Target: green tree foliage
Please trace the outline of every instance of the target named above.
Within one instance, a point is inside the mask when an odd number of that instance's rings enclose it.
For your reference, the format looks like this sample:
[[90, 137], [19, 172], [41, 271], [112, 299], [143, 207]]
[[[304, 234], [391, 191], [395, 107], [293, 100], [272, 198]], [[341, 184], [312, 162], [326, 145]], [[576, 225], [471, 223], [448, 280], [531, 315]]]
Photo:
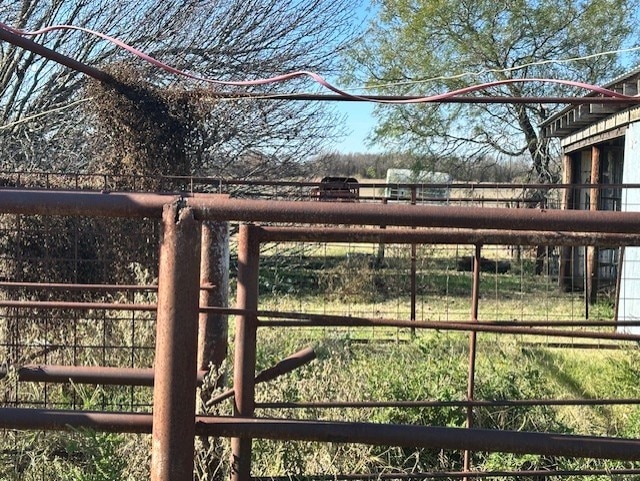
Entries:
[[[626, 42], [637, 36], [638, 28], [636, 22], [637, 0], [600, 0], [561, 2], [550, 0], [376, 0], [377, 15], [363, 39], [350, 53], [356, 80], [365, 83], [379, 94], [433, 94], [490, 81], [524, 78], [553, 78], [599, 83], [621, 73], [620, 57], [615, 55], [599, 56], [563, 63], [553, 61], [587, 56], [628, 46]], [[377, 139], [395, 140], [399, 146], [440, 156], [455, 153], [469, 157], [529, 155], [536, 181], [553, 181], [553, 150], [536, 125], [563, 106], [535, 105], [449, 105], [380, 106], [377, 111], [380, 122], [375, 132]], [[504, 95], [518, 97], [574, 94], [581, 95], [586, 92], [556, 85], [535, 83], [516, 83], [485, 91], [484, 95]]]

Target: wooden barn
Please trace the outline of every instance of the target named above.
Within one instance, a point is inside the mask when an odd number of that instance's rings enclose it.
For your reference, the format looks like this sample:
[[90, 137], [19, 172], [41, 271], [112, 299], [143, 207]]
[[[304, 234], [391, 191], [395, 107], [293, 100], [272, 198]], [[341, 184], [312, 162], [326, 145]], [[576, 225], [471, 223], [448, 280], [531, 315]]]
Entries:
[[[626, 211], [640, 211], [640, 189], [622, 189], [620, 184], [640, 184], [640, 106], [619, 104], [586, 104], [568, 107], [542, 124], [544, 136], [560, 138], [563, 156], [563, 183], [577, 186], [564, 191], [562, 208], [569, 209]], [[620, 298], [618, 304], [619, 319], [630, 318], [640, 318], [640, 295], [635, 293], [640, 293], [640, 248], [627, 248], [623, 253], [619, 248], [564, 248], [561, 261], [561, 286], [568, 290], [584, 288], [590, 302], [595, 303], [599, 288], [614, 286], [620, 278]], [[640, 66], [604, 85], [613, 91], [636, 96], [640, 91]]]

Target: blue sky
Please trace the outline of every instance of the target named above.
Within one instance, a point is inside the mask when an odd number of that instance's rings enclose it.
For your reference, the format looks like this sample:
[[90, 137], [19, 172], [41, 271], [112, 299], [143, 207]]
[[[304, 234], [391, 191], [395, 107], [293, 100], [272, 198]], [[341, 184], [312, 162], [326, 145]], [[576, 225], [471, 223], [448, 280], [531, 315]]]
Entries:
[[343, 153], [354, 153], [375, 152], [380, 150], [379, 147], [371, 146], [367, 145], [366, 138], [371, 132], [376, 124], [373, 115], [374, 104], [362, 102], [337, 102], [335, 108], [339, 115], [345, 117], [345, 130], [347, 134], [343, 140], [332, 146], [331, 150], [336, 150]]
[[[366, 139], [373, 129], [375, 125], [375, 120], [372, 113], [375, 104], [362, 102], [336, 102], [334, 107], [339, 116], [344, 117], [344, 128], [346, 135], [343, 140], [327, 147], [331, 150], [336, 150], [345, 153], [354, 153], [375, 152], [380, 151], [380, 147], [370, 146], [367, 145]], [[373, 13], [369, 0], [360, 0], [354, 13], [355, 20], [364, 22], [373, 17]]]
[[[344, 130], [346, 134], [342, 140], [327, 146], [327, 150], [335, 150], [344, 153], [358, 153], [379, 152], [383, 150], [380, 146], [370, 146], [366, 140], [376, 125], [376, 121], [373, 115], [374, 104], [362, 102], [337, 102], [333, 106], [340, 116], [344, 118]], [[361, 21], [366, 22], [375, 16], [375, 6], [371, 5], [370, 0], [359, 0], [355, 3], [354, 12], [354, 18], [356, 22]], [[623, 63], [629, 65], [629, 69], [637, 63], [637, 57], [632, 54], [625, 54], [623, 58]], [[346, 87], [338, 81], [332, 81], [339, 87]]]

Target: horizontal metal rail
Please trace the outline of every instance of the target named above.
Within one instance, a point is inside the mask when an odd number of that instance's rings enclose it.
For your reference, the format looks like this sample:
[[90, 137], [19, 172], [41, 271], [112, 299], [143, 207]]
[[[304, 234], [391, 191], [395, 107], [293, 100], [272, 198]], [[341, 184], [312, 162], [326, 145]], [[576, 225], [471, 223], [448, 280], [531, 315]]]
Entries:
[[[241, 186], [262, 187], [290, 187], [294, 188], [319, 187], [324, 184], [319, 181], [295, 181], [273, 180], [234, 179], [206, 176], [166, 175], [160, 174], [155, 176], [131, 174], [81, 173], [74, 173], [50, 171], [35, 172], [15, 170], [2, 170], [0, 175], [10, 182], [14, 182], [13, 187], [23, 186], [29, 188], [30, 181], [37, 180], [44, 180], [44, 185], [51, 186], [51, 179], [72, 179], [74, 188], [97, 188], [101, 186], [109, 186], [108, 181], [112, 181], [117, 184], [134, 185], [139, 185], [139, 181], [151, 179], [174, 181], [180, 181], [194, 186], [200, 184], [218, 189]], [[636, 189], [640, 188], [640, 183], [624, 183], [598, 184], [594, 185], [589, 183], [548, 183], [522, 182], [518, 183], [510, 182], [464, 182], [456, 181], [449, 183], [427, 183], [389, 182], [385, 180], [365, 179], [355, 183], [347, 183], [364, 189], [393, 187], [410, 188], [418, 188], [426, 186], [438, 188], [463, 189], [475, 192], [492, 191], [499, 189], [532, 193], [537, 190], [543, 192], [579, 189], [596, 189], [623, 188]], [[83, 179], [95, 180], [93, 182], [82, 182]], [[495, 192], [492, 192], [492, 199], [496, 198]], [[519, 200], [528, 200], [524, 195]], [[29, 181], [24, 182], [25, 178]], [[100, 182], [99, 186], [96, 181]]]
[[545, 406], [591, 406], [614, 405], [640, 405], [640, 399], [635, 398], [631, 399], [534, 399], [512, 400], [470, 400], [448, 401], [427, 400], [419, 401], [356, 401], [296, 402], [257, 402], [254, 407], [265, 409], [323, 409], [346, 408], [432, 408], [455, 407], [522, 407]]
[[[88, 284], [66, 283], [48, 283], [0, 281], [0, 289], [15, 290], [15, 289], [44, 290], [101, 291], [105, 292], [112, 291], [157, 291], [157, 285], [141, 285], [109, 284]], [[205, 286], [201, 286], [201, 289], [210, 289]]]
[[[592, 104], [610, 104], [623, 106], [634, 105], [640, 102], [639, 98], [625, 98], [596, 96], [576, 97], [545, 96], [541, 97], [525, 96], [493, 96], [459, 95], [427, 102], [431, 104], [461, 103], [466, 104], [565, 104], [569, 105]], [[265, 101], [274, 100], [305, 101], [357, 102], [373, 102], [406, 101], [419, 100], [421, 96], [385, 95], [369, 95], [347, 96], [336, 94], [298, 93], [266, 94], [247, 92], [211, 92], [207, 94], [212, 98], [235, 99], [252, 99]]]
[[[16, 371], [19, 381], [36, 382], [64, 383], [112, 385], [131, 386], [154, 386], [154, 368], [131, 368], [88, 366], [33, 365], [27, 365], [18, 368]], [[202, 383], [207, 371], [198, 371], [197, 376], [198, 383]], [[0, 378], [7, 376], [7, 369], [3, 367], [0, 371]]]
[[640, 212], [522, 209], [391, 204], [282, 201], [235, 199], [219, 194], [195, 194], [184, 196], [169, 194], [111, 193], [98, 193], [94, 192], [0, 189], [0, 213], [49, 215], [160, 218], [165, 204], [178, 203], [191, 207], [197, 220], [282, 222], [286, 223], [428, 227], [480, 229], [490, 228], [517, 231], [628, 233], [635, 234], [640, 233]]
[[312, 320], [259, 320], [258, 325], [272, 327], [318, 327], [322, 326], [365, 327], [383, 326], [416, 329], [430, 329], [448, 331], [479, 332], [533, 336], [562, 337], [588, 339], [602, 339], [640, 342], [640, 335], [614, 332], [585, 331], [571, 330], [549, 329], [512, 326], [481, 322], [422, 321], [379, 319], [314, 315]]
[[[120, 303], [98, 302], [70, 301], [38, 301], [16, 300], [0, 300], [0, 308], [33, 309], [53, 310], [53, 309], [76, 310], [108, 310], [131, 311], [157, 311], [157, 305], [149, 303]], [[209, 306], [200, 306], [199, 311], [230, 315], [243, 314], [248, 311], [240, 309]]]
[[416, 244], [503, 245], [523, 245], [536, 246], [540, 245], [561, 246], [602, 246], [611, 247], [640, 245], [640, 233], [622, 234], [601, 232], [537, 231], [526, 231], [475, 229], [461, 229], [455, 230], [434, 228], [417, 230], [413, 229], [387, 229], [353, 228], [348, 229], [331, 227], [324, 228], [304, 227], [261, 227], [258, 232], [261, 242], [340, 242]]
[[[84, 291], [109, 292], [123, 292], [132, 291], [136, 292], [145, 291], [157, 291], [159, 286], [155, 285], [112, 284], [89, 284], [67, 283], [49, 283], [27, 282], [0, 281], [0, 289], [13, 290], [23, 289], [32, 290], [45, 290]], [[209, 291], [217, 289], [211, 285], [200, 285], [200, 291]]]
[[[390, 425], [369, 423], [217, 417], [196, 416], [196, 435], [261, 439], [349, 443], [437, 449], [532, 454], [634, 461], [640, 460], [640, 440], [635, 439], [543, 433], [406, 425]], [[151, 433], [152, 415], [139, 413], [115, 413], [14, 408], [0, 408], [0, 428], [23, 430], [65, 430], [77, 428], [86, 428], [109, 432]]]
[[17, 214], [34, 215], [94, 216], [99, 217], [134, 218], [151, 218], [158, 219], [162, 217], [163, 206], [177, 202], [182, 198], [175, 194], [133, 193], [119, 193], [80, 191], [33, 190], [25, 189], [0, 189], [0, 212]]
[[[109, 180], [135, 186], [141, 181], [151, 179], [188, 182], [192, 186], [203, 184], [217, 189], [242, 186], [261, 187], [290, 187], [294, 188], [319, 187], [324, 184], [319, 181], [295, 181], [273, 180], [233, 179], [219, 177], [168, 175], [161, 174], [156, 176], [129, 174], [113, 174], [73, 173], [49, 171], [35, 172], [12, 170], [0, 171], [0, 176], [6, 178], [8, 182], [14, 182], [13, 188], [23, 186], [29, 189], [29, 182], [22, 182], [25, 178], [29, 180], [37, 179], [44, 180], [47, 186], [51, 185], [50, 179], [71, 179], [74, 184], [73, 188], [99, 187], [96, 182], [82, 183], [82, 179], [99, 181], [102, 186], [107, 186]], [[463, 189], [475, 192], [494, 191], [498, 189], [525, 192], [533, 192], [537, 190], [543, 192], [579, 189], [596, 189], [623, 188], [636, 189], [640, 188], [639, 183], [584, 184], [553, 183], [475, 182], [428, 183], [389, 182], [382, 180], [367, 179], [354, 183], [346, 183], [364, 189], [393, 187], [410, 188], [420, 188], [426, 186], [438, 188]], [[491, 200], [496, 198], [495, 192], [492, 192]], [[528, 201], [526, 197], [521, 196], [520, 200]]]
[[[494, 320], [474, 321], [450, 319], [445, 321], [439, 320], [413, 321], [379, 318], [322, 314], [262, 310], [254, 311], [234, 309], [235, 313], [243, 313], [255, 315], [261, 318], [272, 318], [270, 319], [261, 319], [263, 324], [274, 324], [281, 322], [272, 319], [278, 319], [287, 324], [296, 321], [304, 321], [310, 323], [320, 323], [328, 322], [332, 325], [342, 325], [346, 327], [351, 326], [353, 322], [367, 322], [371, 321], [380, 322], [421, 322], [438, 326], [449, 323], [468, 326], [472, 328], [477, 325], [523, 327], [527, 328], [536, 327], [605, 327], [632, 326], [640, 326], [640, 319], [633, 321], [586, 320], [546, 320], [542, 321], [534, 320]], [[222, 308], [209, 307], [200, 309], [209, 310], [216, 310]]]
[[[154, 386], [154, 368], [130, 368], [90, 366], [36, 365], [26, 365], [15, 369], [19, 381], [32, 382], [67, 383], [133, 386]], [[291, 355], [272, 366], [261, 371], [255, 376], [255, 383], [264, 383], [286, 374], [310, 362], [316, 358], [316, 354], [312, 347], [307, 347]], [[210, 405], [217, 403], [234, 396], [235, 391], [231, 389], [208, 401]], [[201, 370], [197, 372], [197, 383], [201, 385], [208, 371]], [[3, 366], [0, 370], [0, 379], [6, 377], [9, 371]]]
[[324, 202], [277, 201], [217, 198], [200, 193], [186, 199], [198, 219], [295, 223], [306, 224], [370, 225], [486, 229], [489, 225], [493, 229], [527, 231], [556, 231], [626, 233], [640, 233], [640, 212], [520, 209], [391, 204]]
[[[421, 321], [345, 316], [269, 311], [256, 311], [230, 308], [208, 307], [200, 307], [200, 312], [213, 312], [223, 314], [250, 314], [276, 319], [258, 319], [258, 325], [265, 327], [324, 327], [328, 326], [353, 327], [369, 327], [374, 326], [476, 332], [486, 332], [508, 334], [579, 338], [620, 340], [627, 341], [640, 341], [640, 335], [612, 332], [550, 329], [554, 326], [565, 327], [628, 327], [640, 325], [640, 321], [568, 321], [564, 320], [552, 321], [472, 321]], [[53, 301], [0, 301], [0, 308], [92, 310], [155, 311], [157, 306], [152, 304], [101, 303]]]
[[352, 474], [334, 474], [330, 475], [322, 474], [278, 476], [266, 477], [252, 477], [252, 481], [323, 481], [396, 480], [410, 480], [462, 478], [478, 479], [486, 478], [505, 477], [517, 479], [524, 477], [531, 477], [535, 479], [545, 479], [555, 476], [563, 477], [570, 476], [605, 476], [610, 477], [636, 475], [640, 474], [640, 469], [603, 469], [561, 470], [550, 468], [546, 469], [509, 471], [448, 471], [397, 473], [392, 472]]
[[0, 303], [0, 308], [44, 309], [90, 310], [109, 310], [132, 311], [157, 311], [157, 305], [153, 304], [124, 303], [65, 301], [40, 301], [2, 300]]

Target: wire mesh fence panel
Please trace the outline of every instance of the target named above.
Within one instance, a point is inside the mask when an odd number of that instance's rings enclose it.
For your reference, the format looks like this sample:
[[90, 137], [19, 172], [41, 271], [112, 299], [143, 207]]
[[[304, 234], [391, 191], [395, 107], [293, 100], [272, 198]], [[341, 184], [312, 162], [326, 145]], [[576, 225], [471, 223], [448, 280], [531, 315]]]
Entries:
[[0, 477], [6, 481], [37, 480], [46, 481], [80, 479], [144, 479], [148, 477], [151, 442], [148, 435], [101, 433], [86, 431], [56, 432], [22, 431], [3, 430], [0, 442]]
[[[469, 245], [439, 245], [327, 243], [286, 243], [266, 243], [261, 250], [260, 289], [262, 307], [266, 310], [276, 309], [302, 312], [404, 320], [443, 321], [467, 321], [471, 319], [474, 259], [475, 246]], [[583, 292], [561, 289], [559, 274], [559, 248], [519, 246], [489, 246], [483, 246], [479, 260], [478, 319], [485, 321], [578, 321], [588, 319], [613, 320], [614, 289], [602, 290], [599, 301], [587, 312]]]
[[[3, 328], [0, 351], [5, 364], [4, 381], [10, 391], [5, 392], [5, 403], [15, 405], [37, 402], [48, 408], [78, 408], [84, 405], [74, 388], [65, 388], [62, 392], [58, 384], [52, 384], [42, 379], [37, 382], [17, 382], [29, 381], [33, 370], [46, 371], [46, 366], [63, 366], [121, 368], [152, 368], [155, 343], [155, 312], [146, 312], [99, 308], [95, 309], [72, 310], [56, 308], [11, 307], [2, 309], [0, 320]], [[100, 386], [101, 382], [99, 378], [92, 382], [97, 397], [92, 397], [100, 409], [126, 408], [130, 410], [149, 410], [151, 403], [151, 392], [149, 388]], [[74, 374], [71, 370], [67, 376], [73, 380]]]
[[[42, 407], [77, 408], [86, 405], [76, 387], [63, 387], [45, 382], [33, 383], [17, 383], [19, 369], [27, 365], [88, 366], [147, 368], [152, 367], [155, 338], [155, 314], [153, 310], [119, 309], [118, 305], [154, 304], [155, 290], [143, 286], [157, 282], [157, 262], [158, 228], [155, 221], [146, 221], [31, 216], [3, 215], [0, 221], [1, 264], [0, 303], [1, 349], [7, 372], [15, 371], [12, 395], [5, 399], [6, 403], [15, 405], [39, 403]], [[98, 408], [150, 409], [151, 399], [149, 388], [94, 387], [95, 395], [90, 396]]]
[[[311, 240], [262, 243], [260, 252], [259, 311], [276, 311], [259, 316], [256, 371], [264, 369], [305, 346], [314, 346], [318, 360], [256, 388], [257, 415], [277, 418], [318, 419], [399, 424], [535, 431], [638, 438], [638, 385], [624, 380], [637, 374], [635, 341], [614, 338], [623, 249], [603, 246], [595, 254], [582, 246], [497, 245], [476, 243], [347, 242]], [[0, 357], [3, 361], [3, 406], [151, 413], [152, 392], [149, 386], [19, 380], [27, 366], [95, 367], [121, 369], [153, 367], [155, 340], [155, 313], [159, 231], [156, 221], [0, 215]], [[141, 435], [4, 431], [0, 446], [2, 479], [62, 479], [60, 474], [101, 469], [115, 480], [122, 473], [147, 473], [149, 438]], [[256, 477], [364, 473], [376, 477], [463, 470], [465, 454], [460, 450], [424, 449], [297, 442], [255, 441], [252, 472]], [[344, 190], [330, 190], [331, 202], [409, 203], [519, 209], [549, 209], [557, 205], [562, 192], [521, 186], [446, 186], [444, 200], [420, 185], [406, 195], [396, 188], [397, 198], [390, 199], [383, 184], [360, 185], [355, 199], [348, 183]], [[163, 185], [185, 192], [220, 192], [239, 197], [320, 202], [318, 183], [280, 183], [226, 182], [217, 179], [162, 178]], [[481, 471], [541, 471], [637, 468], [636, 464], [568, 459], [559, 457], [473, 453], [472, 466]], [[60, 188], [134, 189], [145, 183], [142, 178], [23, 175], [9, 178], [13, 184]], [[237, 266], [236, 236], [231, 236], [231, 286], [235, 285]], [[549, 404], [551, 400], [603, 401], [600, 406]], [[586, 294], [590, 271], [598, 278], [595, 297]], [[212, 443], [218, 460], [228, 456], [228, 446]], [[231, 414], [233, 405], [228, 401], [215, 408], [216, 414]], [[620, 295], [631, 302], [635, 291], [631, 281]], [[470, 322], [479, 324], [477, 335], [470, 335]], [[597, 390], [583, 380], [598, 379]], [[626, 280], [634, 281], [634, 270], [628, 269]], [[586, 262], [595, 255], [596, 271]], [[229, 376], [230, 361], [221, 368]], [[605, 403], [615, 396], [620, 405]], [[369, 230], [392, 231], [378, 225]]]

